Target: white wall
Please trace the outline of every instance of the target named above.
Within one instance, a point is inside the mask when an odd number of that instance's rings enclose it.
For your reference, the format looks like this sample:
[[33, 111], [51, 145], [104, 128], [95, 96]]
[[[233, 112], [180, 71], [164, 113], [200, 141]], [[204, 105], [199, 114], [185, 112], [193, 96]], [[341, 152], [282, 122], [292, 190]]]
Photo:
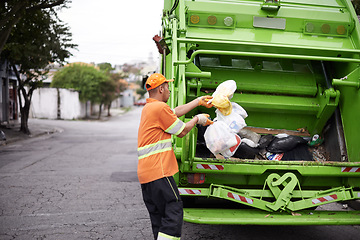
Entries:
[[[58, 92], [56, 88], [39, 88], [34, 91], [32, 98], [29, 116], [31, 118], [39, 118], [54, 119], [58, 119]], [[91, 104], [89, 100], [87, 104], [79, 101], [79, 92], [66, 89], [59, 89], [60, 103], [60, 119], [72, 120], [73, 119], [86, 118], [86, 112], [89, 117], [91, 113]], [[116, 108], [133, 106], [134, 102], [134, 97], [131, 91], [125, 91], [125, 93], [122, 97], [117, 99], [113, 101], [112, 106]], [[99, 109], [99, 105], [95, 103], [92, 107], [93, 113], [94, 115]], [[104, 108], [103, 111], [107, 111]]]
[[[30, 112], [29, 117], [34, 118], [58, 119], [58, 92], [56, 88], [39, 88], [34, 91], [32, 98]], [[85, 104], [79, 101], [79, 92], [73, 91], [66, 89], [59, 89], [60, 101], [60, 119], [76, 119], [80, 118], [85, 117]]]
[[121, 107], [130, 107], [134, 105], [134, 97], [135, 99], [133, 92], [133, 90], [129, 89], [128, 89], [123, 92], [122, 91], [121, 103]]
[[57, 117], [57, 89], [55, 88], [39, 88], [41, 89], [36, 89], [33, 93], [32, 99], [31, 102], [31, 107], [29, 117], [35, 118], [39, 118], [56, 119]]
[[76, 119], [85, 116], [85, 112], [82, 116], [82, 110], [81, 112], [82, 105], [80, 101], [79, 100], [79, 93], [75, 91], [71, 91], [66, 89], [59, 89], [60, 95], [60, 111], [61, 119]]

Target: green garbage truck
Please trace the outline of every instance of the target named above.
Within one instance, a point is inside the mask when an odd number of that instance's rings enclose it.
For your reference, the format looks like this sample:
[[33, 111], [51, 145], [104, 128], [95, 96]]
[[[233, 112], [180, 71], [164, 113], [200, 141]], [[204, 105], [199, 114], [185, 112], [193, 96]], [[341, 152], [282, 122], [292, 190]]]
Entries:
[[[173, 108], [201, 96], [212, 94], [220, 84], [228, 80], [235, 80], [237, 88], [230, 100], [245, 109], [248, 115], [246, 119], [247, 129], [263, 137], [286, 133], [287, 135], [310, 139], [317, 134], [322, 141], [318, 145], [304, 144], [312, 159], [298, 158], [276, 161], [258, 157], [235, 157], [225, 158], [220, 155], [208, 154], [202, 141], [204, 128], [196, 127], [184, 138], [173, 138], [173, 145], [179, 166], [179, 173], [175, 176], [184, 204], [184, 221], [203, 224], [311, 225], [337, 225], [360, 224], [360, 211], [354, 210], [339, 211], [326, 208], [326, 204], [339, 203], [345, 204], [360, 199], [360, 25], [351, 0], [164, 0], [161, 35], [153, 37], [161, 55], [160, 72], [170, 79], [176, 79], [170, 86], [171, 94], [168, 104]], [[213, 120], [216, 116], [215, 108], [198, 107], [181, 118], [185, 123], [198, 113], [208, 113]]]

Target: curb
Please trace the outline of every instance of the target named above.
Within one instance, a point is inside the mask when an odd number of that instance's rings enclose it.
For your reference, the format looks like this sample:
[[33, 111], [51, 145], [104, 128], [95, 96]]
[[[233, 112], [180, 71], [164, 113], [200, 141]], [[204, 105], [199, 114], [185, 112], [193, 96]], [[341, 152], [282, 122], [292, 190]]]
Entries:
[[41, 129], [33, 130], [33, 133], [29, 135], [22, 133], [16, 128], [0, 128], [5, 134], [7, 139], [4, 141], [0, 141], [0, 147], [5, 146], [11, 144], [15, 142], [19, 142], [21, 141], [28, 140], [47, 135], [51, 135], [57, 133], [62, 133], [64, 130], [60, 128], [56, 127], [52, 127], [48, 129]]

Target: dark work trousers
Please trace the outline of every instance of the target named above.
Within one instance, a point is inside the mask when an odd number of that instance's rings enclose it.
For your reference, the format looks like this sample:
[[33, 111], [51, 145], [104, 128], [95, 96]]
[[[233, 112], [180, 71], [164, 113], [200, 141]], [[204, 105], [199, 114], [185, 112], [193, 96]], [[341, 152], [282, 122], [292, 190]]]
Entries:
[[165, 177], [145, 184], [141, 184], [143, 199], [147, 208], [149, 212], [152, 225], [153, 235], [154, 233], [154, 239], [157, 239], [159, 232], [175, 237], [181, 237], [181, 233], [183, 220], [183, 203], [181, 200], [177, 186], [173, 177]]

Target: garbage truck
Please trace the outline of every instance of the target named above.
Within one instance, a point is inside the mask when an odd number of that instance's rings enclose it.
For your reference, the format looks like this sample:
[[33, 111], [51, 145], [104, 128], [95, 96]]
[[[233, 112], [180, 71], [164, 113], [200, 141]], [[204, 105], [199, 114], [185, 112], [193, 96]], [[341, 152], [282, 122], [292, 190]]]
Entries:
[[[360, 200], [360, 25], [351, 0], [164, 0], [161, 33], [153, 38], [161, 55], [160, 71], [166, 78], [175, 80], [170, 86], [171, 94], [168, 104], [173, 108], [191, 101], [199, 96], [212, 95], [220, 84], [230, 80], [236, 81], [236, 89], [230, 101], [241, 106], [248, 114], [245, 128], [261, 137], [270, 136], [274, 138], [280, 134], [300, 137], [306, 140], [306, 150], [292, 158], [272, 160], [259, 157], [259, 147], [254, 148], [256, 157], [240, 156], [248, 150], [241, 148], [239, 157], [226, 157], [209, 153], [204, 144], [204, 129], [197, 125], [185, 138], [173, 138], [172, 142], [179, 167], [179, 173], [174, 176], [184, 203], [184, 221], [203, 224], [308, 225], [360, 225], [360, 211], [353, 209], [333, 209], [326, 206], [352, 203]], [[216, 118], [216, 108], [199, 107], [180, 118], [184, 123], [199, 113], [208, 113], [212, 119]], [[315, 137], [322, 140], [314, 145], [309, 144]]]

